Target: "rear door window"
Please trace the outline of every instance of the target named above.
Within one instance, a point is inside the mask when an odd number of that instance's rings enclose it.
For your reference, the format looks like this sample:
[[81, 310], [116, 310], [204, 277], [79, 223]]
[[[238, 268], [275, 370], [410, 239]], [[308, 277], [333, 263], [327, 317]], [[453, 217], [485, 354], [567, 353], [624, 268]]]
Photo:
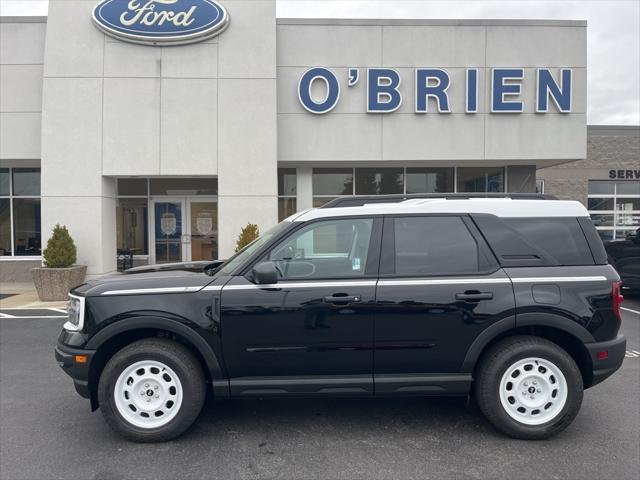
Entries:
[[460, 217], [449, 217], [441, 216], [425, 217], [412, 216], [394, 218], [395, 262], [395, 275], [400, 276], [425, 276], [449, 274], [470, 274], [479, 272], [480, 255], [479, 248], [476, 241]]

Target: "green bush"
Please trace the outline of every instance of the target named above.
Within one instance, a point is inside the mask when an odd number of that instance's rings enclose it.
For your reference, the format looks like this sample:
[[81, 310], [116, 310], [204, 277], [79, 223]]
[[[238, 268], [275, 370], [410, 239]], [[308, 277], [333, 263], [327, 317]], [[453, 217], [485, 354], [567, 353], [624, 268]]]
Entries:
[[51, 238], [48, 240], [47, 245], [43, 253], [44, 263], [45, 267], [54, 268], [66, 268], [71, 266], [76, 262], [77, 256], [76, 247], [66, 227], [58, 224], [54, 227]]
[[247, 245], [252, 242], [259, 237], [259, 227], [255, 224], [248, 223], [241, 231], [237, 241], [235, 251], [238, 252]]

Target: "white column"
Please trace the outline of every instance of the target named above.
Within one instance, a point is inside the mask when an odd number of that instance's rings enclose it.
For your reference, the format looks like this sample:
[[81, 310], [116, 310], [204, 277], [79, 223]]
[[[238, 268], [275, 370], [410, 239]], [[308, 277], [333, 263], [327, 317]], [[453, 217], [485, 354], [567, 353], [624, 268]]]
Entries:
[[312, 207], [313, 200], [312, 197], [312, 167], [302, 167], [296, 169], [296, 195], [297, 211], [303, 211]]

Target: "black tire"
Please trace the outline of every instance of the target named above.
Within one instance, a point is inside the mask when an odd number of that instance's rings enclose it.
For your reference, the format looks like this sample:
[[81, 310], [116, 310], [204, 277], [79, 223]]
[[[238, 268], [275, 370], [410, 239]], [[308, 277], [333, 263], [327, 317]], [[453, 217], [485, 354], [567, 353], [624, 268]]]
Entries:
[[[576, 417], [581, 406], [583, 395], [583, 383], [581, 373], [573, 359], [566, 351], [554, 343], [542, 338], [533, 336], [514, 336], [505, 339], [492, 346], [481, 358], [476, 371], [474, 390], [476, 400], [483, 414], [496, 429], [511, 437], [519, 439], [535, 440], [548, 438], [564, 430]], [[530, 357], [536, 357], [550, 362], [560, 369], [565, 378], [567, 386], [567, 398], [563, 408], [555, 416], [545, 423], [538, 425], [529, 425], [512, 418], [503, 406], [500, 399], [500, 382], [507, 369], [518, 361]]]
[[[206, 395], [205, 380], [200, 364], [190, 351], [184, 346], [171, 340], [154, 338], [141, 340], [128, 345], [114, 355], [106, 365], [101, 375], [98, 386], [98, 398], [101, 411], [108, 425], [119, 434], [130, 440], [138, 442], [162, 442], [170, 440], [180, 435], [192, 425], [202, 409]], [[182, 403], [177, 414], [170, 422], [162, 426], [154, 428], [142, 428], [132, 424], [121, 415], [114, 403], [115, 387], [118, 377], [129, 366], [141, 360], [152, 360], [161, 362], [173, 370], [178, 377], [182, 386]]]

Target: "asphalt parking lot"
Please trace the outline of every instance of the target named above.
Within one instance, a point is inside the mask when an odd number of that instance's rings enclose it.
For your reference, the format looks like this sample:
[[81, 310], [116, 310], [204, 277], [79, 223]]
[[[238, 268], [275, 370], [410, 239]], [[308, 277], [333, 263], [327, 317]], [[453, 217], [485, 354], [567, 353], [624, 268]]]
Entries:
[[91, 413], [88, 402], [77, 396], [70, 380], [59, 368], [53, 358], [53, 347], [63, 321], [55, 311], [15, 311], [0, 313], [0, 479], [97, 479], [296, 478], [341, 478], [356, 479], [447, 478], [466, 479], [485, 478], [534, 479], [638, 478], [640, 466], [640, 312], [640, 297], [626, 299], [622, 330], [628, 339], [628, 356], [620, 372], [607, 381], [586, 392], [581, 412], [569, 429], [553, 439], [541, 442], [515, 441], [496, 433], [473, 405], [461, 399], [387, 399], [255, 400], [209, 401], [194, 428], [178, 440], [166, 444], [146, 445], [126, 442], [110, 431], [99, 412]]

